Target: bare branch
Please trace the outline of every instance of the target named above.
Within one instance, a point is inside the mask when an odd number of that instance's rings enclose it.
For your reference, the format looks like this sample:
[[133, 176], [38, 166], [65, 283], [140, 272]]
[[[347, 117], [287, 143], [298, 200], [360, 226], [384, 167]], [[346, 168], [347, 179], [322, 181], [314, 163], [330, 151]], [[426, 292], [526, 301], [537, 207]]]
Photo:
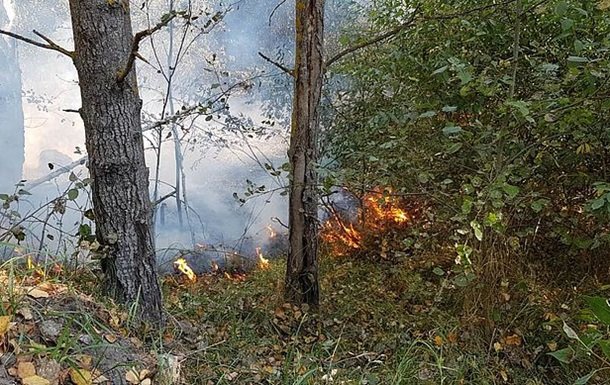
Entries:
[[176, 195], [176, 190], [172, 191], [172, 192], [161, 197], [154, 202], [153, 201], [153, 206], [157, 206], [163, 202], [164, 201]]
[[40, 37], [49, 44], [42, 43], [20, 35], [4, 30], [0, 30], [0, 35], [5, 35], [13, 38], [44, 49], [52, 50], [63, 54], [71, 58], [75, 57], [74, 56], [74, 52], [68, 50], [58, 45], [49, 38], [34, 30], [33, 33]]
[[133, 40], [130, 54], [129, 54], [125, 68], [120, 71], [117, 77], [118, 83], [123, 82], [133, 67], [135, 60], [138, 56], [139, 46], [142, 40], [147, 37], [151, 35], [170, 23], [178, 14], [174, 12], [166, 17], [160, 22], [152, 28], [136, 33]]
[[84, 156], [79, 159], [63, 167], [59, 167], [54, 171], [45, 176], [30, 182], [25, 185], [24, 188], [27, 192], [28, 191], [44, 183], [52, 180], [60, 176], [65, 173], [69, 172], [73, 169], [86, 163], [88, 159], [87, 156]]
[[265, 60], [274, 65], [292, 77], [294, 77], [294, 70], [292, 70], [288, 68], [280, 63], [277, 62], [260, 52], [257, 54], [262, 57]]

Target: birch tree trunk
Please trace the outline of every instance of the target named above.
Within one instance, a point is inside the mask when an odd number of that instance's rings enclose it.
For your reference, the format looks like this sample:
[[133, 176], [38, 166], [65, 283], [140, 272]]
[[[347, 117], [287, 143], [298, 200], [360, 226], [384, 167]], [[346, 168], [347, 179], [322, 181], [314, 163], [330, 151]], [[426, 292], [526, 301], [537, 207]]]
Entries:
[[[14, 41], [7, 40], [0, 35], [0, 158], [0, 193], [14, 193], [15, 184], [21, 180], [24, 157], [24, 120], [21, 95], [21, 75]], [[3, 2], [0, 0], [0, 29], [9, 29], [9, 20]]]
[[129, 2], [125, 0], [70, 0], [70, 6], [75, 46], [74, 62], [78, 73], [82, 102], [80, 113], [84, 122], [90, 174], [93, 179], [92, 196], [95, 216], [96, 236], [103, 249], [101, 263], [104, 276], [104, 288], [106, 293], [120, 302], [138, 306], [140, 318], [158, 324], [163, 323], [161, 295], [157, 272], [152, 231], [152, 207], [149, 196], [149, 172], [145, 163], [143, 137], [141, 126], [141, 103], [134, 67], [122, 82], [118, 80], [118, 75], [125, 67], [132, 48], [133, 36], [129, 11]]
[[319, 109], [323, 76], [323, 66], [324, 0], [296, 0], [296, 40], [294, 76], [295, 80], [290, 147], [288, 154], [292, 169], [289, 198], [289, 240], [290, 246], [285, 283], [285, 295], [287, 300], [296, 303], [306, 303], [317, 306], [319, 302], [318, 261], [318, 205], [316, 168], [318, 159], [317, 136], [319, 125]]

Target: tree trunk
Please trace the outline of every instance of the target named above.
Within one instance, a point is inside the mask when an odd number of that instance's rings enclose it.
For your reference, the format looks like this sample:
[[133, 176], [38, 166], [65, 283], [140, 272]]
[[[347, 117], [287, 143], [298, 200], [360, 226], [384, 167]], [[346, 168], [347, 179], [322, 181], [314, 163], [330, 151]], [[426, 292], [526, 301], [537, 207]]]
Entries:
[[70, 0], [70, 5], [75, 46], [74, 62], [78, 73], [82, 100], [81, 115], [84, 122], [90, 174], [93, 179], [92, 196], [95, 216], [96, 236], [102, 247], [101, 264], [104, 275], [104, 288], [106, 293], [120, 302], [136, 306], [142, 319], [159, 325], [163, 321], [161, 295], [157, 272], [152, 229], [152, 207], [149, 196], [149, 173], [145, 163], [143, 139], [141, 128], [141, 101], [139, 97], [135, 69], [134, 67], [123, 81], [117, 81], [117, 75], [124, 69], [132, 47], [133, 35], [130, 18], [128, 0]]
[[318, 263], [318, 214], [317, 177], [316, 167], [318, 159], [317, 138], [319, 123], [319, 111], [323, 74], [323, 60], [324, 0], [296, 0], [296, 42], [294, 75], [295, 81], [290, 148], [288, 154], [292, 169], [289, 199], [289, 238], [290, 248], [287, 266], [285, 294], [287, 300], [296, 303], [306, 303], [316, 306], [319, 302]]
[[[12, 194], [15, 189], [15, 184], [21, 180], [24, 160], [24, 119], [22, 107], [20, 70], [14, 41], [9, 41], [0, 36], [0, 117], [2, 121], [0, 125], [0, 193]], [[0, 29], [8, 29], [9, 20], [2, 1], [0, 1]]]

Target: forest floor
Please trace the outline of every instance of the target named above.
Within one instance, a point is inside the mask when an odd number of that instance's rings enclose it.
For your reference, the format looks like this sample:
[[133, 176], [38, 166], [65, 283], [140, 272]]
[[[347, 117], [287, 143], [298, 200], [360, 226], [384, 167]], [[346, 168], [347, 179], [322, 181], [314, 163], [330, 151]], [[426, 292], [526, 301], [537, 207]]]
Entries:
[[[450, 285], [429, 258], [408, 258], [393, 263], [342, 258], [323, 258], [321, 269], [322, 301], [319, 310], [285, 304], [281, 296], [284, 267], [280, 260], [246, 275], [218, 273], [200, 276], [195, 283], [179, 276], [166, 277], [164, 284], [168, 328], [162, 333], [136, 326], [130, 313], [94, 296], [94, 275], [81, 272], [45, 272], [33, 267], [27, 274], [4, 266], [0, 271], [0, 284], [7, 289], [0, 321], [0, 385], [19, 384], [41, 385], [70, 384], [246, 384], [385, 384], [398, 385], [421, 384], [574, 384], [589, 368], [562, 365], [550, 355], [566, 342], [561, 332], [562, 317], [573, 309], [559, 299], [552, 302], [553, 290], [533, 287], [523, 288], [525, 295], [505, 294], [494, 325], [483, 318], [465, 315], [463, 304], [456, 304], [457, 289]], [[592, 377], [589, 383], [606, 383], [606, 378]], [[172, 379], [180, 368], [180, 380]]]

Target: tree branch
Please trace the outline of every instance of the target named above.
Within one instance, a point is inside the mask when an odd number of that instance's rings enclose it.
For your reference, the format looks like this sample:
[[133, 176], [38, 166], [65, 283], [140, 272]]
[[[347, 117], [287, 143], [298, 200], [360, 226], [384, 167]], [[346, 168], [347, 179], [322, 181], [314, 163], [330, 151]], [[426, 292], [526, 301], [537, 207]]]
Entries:
[[374, 44], [381, 42], [394, 36], [415, 24], [416, 18], [417, 17], [419, 8], [416, 8], [409, 19], [395, 28], [370, 40], [361, 43], [345, 49], [341, 51], [326, 61], [325, 66], [326, 68], [338, 61], [344, 57], [354, 52], [367, 47]]
[[447, 20], [472, 14], [494, 8], [509, 5], [518, 0], [506, 0], [505, 2], [490, 4], [455, 13], [432, 16], [424, 16], [418, 17], [419, 7], [415, 9], [408, 20], [393, 29], [378, 36], [372, 39], [347, 48], [328, 59], [325, 64], [326, 68], [340, 60], [346, 56], [359, 50], [380, 42], [384, 41], [392, 37], [414, 25], [419, 19], [424, 20]]
[[260, 52], [257, 54], [262, 57], [265, 60], [274, 65], [292, 77], [294, 77], [294, 71], [285, 66], [280, 63], [277, 62]]
[[117, 80], [119, 83], [123, 82], [133, 67], [135, 60], [138, 56], [139, 46], [142, 40], [147, 37], [151, 35], [170, 23], [178, 14], [174, 12], [163, 18], [161, 22], [149, 29], [136, 33], [133, 40], [131, 50], [129, 55], [124, 69], [120, 70], [117, 76]]
[[176, 195], [176, 190], [175, 190], [170, 193], [169, 193], [158, 199], [154, 202], [152, 203], [154, 207], [159, 205], [160, 204], [164, 201]]
[[4, 30], [0, 30], [0, 35], [5, 35], [38, 47], [46, 49], [55, 51], [63, 54], [72, 58], [74, 57], [74, 52], [65, 49], [54, 42], [49, 38], [43, 35], [35, 30], [32, 32], [48, 43], [46, 44], [42, 43], [20, 35]]

